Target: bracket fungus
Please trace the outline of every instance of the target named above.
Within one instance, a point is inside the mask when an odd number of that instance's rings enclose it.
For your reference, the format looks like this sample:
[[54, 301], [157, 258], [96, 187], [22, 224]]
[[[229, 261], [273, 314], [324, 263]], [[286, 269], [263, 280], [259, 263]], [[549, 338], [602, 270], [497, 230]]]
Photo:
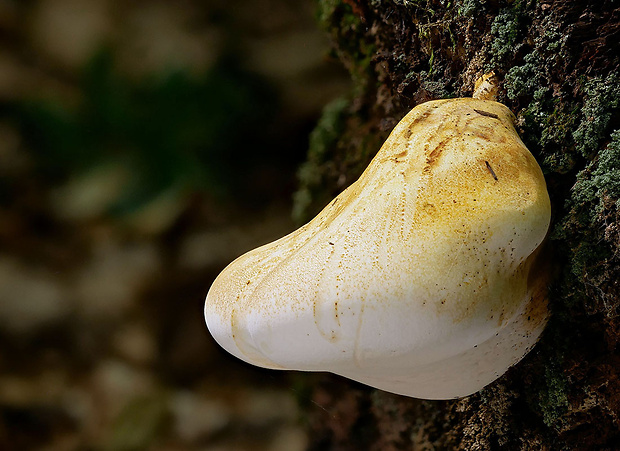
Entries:
[[498, 378], [533, 347], [547, 322], [546, 277], [539, 261], [540, 249], [550, 223], [550, 201], [541, 169], [514, 129], [514, 116], [507, 107], [494, 101], [491, 86], [483, 79], [473, 97], [430, 101], [413, 108], [397, 125], [361, 177], [324, 208], [314, 219], [289, 235], [240, 256], [216, 278], [206, 297], [205, 316], [210, 333], [225, 350], [245, 361], [264, 368], [331, 372], [386, 391], [422, 399], [445, 399], [468, 396]]

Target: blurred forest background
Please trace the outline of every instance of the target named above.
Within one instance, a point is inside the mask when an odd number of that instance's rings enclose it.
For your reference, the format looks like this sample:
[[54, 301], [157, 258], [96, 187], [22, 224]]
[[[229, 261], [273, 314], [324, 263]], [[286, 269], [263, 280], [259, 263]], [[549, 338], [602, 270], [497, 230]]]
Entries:
[[349, 78], [339, 64], [329, 58], [327, 37], [317, 28], [313, 1], [136, 0], [0, 0], [0, 450], [141, 450], [301, 450], [307, 445], [297, 398], [304, 397], [302, 376], [255, 369], [227, 355], [214, 344], [204, 325], [202, 313], [205, 292], [222, 267], [244, 251], [289, 232], [295, 226], [290, 215], [298, 165], [306, 158], [309, 136], [324, 105], [347, 91]]

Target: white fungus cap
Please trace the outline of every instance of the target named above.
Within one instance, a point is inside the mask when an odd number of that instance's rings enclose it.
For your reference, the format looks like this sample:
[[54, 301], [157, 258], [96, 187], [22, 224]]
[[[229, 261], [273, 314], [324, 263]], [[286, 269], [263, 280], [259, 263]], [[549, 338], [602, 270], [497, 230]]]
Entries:
[[545, 277], [535, 260], [550, 223], [550, 203], [542, 171], [513, 128], [514, 117], [506, 106], [491, 100], [467, 99], [436, 100], [417, 106], [399, 123], [364, 173], [310, 222], [289, 235], [239, 257], [218, 276], [206, 297], [205, 316], [210, 333], [224, 349], [246, 362], [266, 368], [332, 372], [386, 391], [423, 399], [446, 399], [470, 395], [492, 382], [523, 357], [536, 342], [547, 320]]

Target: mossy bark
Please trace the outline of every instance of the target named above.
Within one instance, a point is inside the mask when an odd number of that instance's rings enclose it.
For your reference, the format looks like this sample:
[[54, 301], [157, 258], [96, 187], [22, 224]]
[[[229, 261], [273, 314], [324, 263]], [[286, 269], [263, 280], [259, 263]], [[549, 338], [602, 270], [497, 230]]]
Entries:
[[552, 200], [553, 218], [550, 239], [556, 276], [550, 288], [551, 321], [534, 351], [497, 381], [475, 395], [456, 401], [423, 401], [392, 395], [329, 376], [314, 382], [307, 414], [313, 450], [376, 450], [491, 450], [495, 449], [542, 450], [620, 449], [620, 178], [620, 5], [613, 0], [589, 1], [547, 0], [318, 0], [319, 21], [332, 38], [333, 52], [350, 72], [355, 86], [349, 96], [328, 106], [312, 137], [307, 162], [302, 166], [295, 210], [297, 220], [304, 221], [360, 174], [394, 126], [412, 107], [426, 100], [471, 95], [475, 78], [493, 69], [502, 81], [499, 98], [516, 114], [521, 137], [543, 167]]

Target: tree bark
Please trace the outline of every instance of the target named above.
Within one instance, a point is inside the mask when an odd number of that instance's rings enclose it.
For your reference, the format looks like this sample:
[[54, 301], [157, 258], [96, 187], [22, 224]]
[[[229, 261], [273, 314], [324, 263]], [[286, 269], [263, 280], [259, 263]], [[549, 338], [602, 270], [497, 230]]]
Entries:
[[353, 88], [349, 96], [329, 104], [311, 138], [307, 161], [299, 171], [300, 188], [296, 195], [295, 214], [301, 223], [359, 176], [395, 124], [414, 106], [426, 100], [471, 95], [475, 79], [492, 69], [502, 80], [499, 99], [515, 113], [521, 137], [543, 168], [552, 200], [553, 216], [549, 237], [555, 275], [550, 287], [551, 320], [535, 349], [501, 378], [473, 396], [453, 401], [425, 401], [384, 393], [331, 375], [307, 379], [306, 412], [313, 450], [358, 450], [555, 450], [620, 449], [620, 128], [620, 5], [612, 0], [595, 1], [541, 0], [319, 0], [319, 20], [332, 39], [333, 53], [351, 73]]

